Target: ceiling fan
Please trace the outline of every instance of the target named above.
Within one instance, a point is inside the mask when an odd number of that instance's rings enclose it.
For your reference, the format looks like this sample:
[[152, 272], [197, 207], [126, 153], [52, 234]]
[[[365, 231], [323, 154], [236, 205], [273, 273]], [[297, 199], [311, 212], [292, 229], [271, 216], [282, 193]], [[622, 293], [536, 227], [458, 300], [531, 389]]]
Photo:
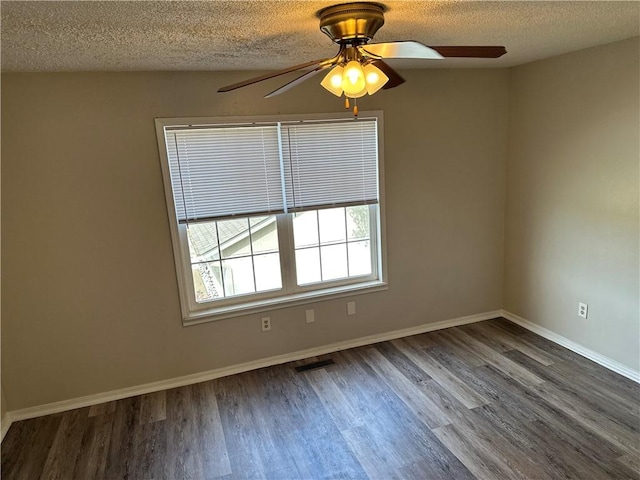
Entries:
[[395, 88], [406, 81], [382, 59], [392, 58], [409, 59], [439, 59], [451, 57], [497, 58], [507, 53], [504, 46], [427, 46], [415, 41], [400, 41], [381, 43], [369, 43], [377, 31], [384, 23], [385, 6], [379, 3], [361, 2], [353, 2], [328, 7], [316, 12], [320, 22], [320, 30], [330, 37], [339, 47], [338, 53], [332, 58], [311, 61], [220, 88], [217, 92], [227, 92], [295, 71], [308, 70], [300, 76], [271, 92], [264, 97], [269, 98], [286, 91], [326, 69], [333, 67], [320, 84], [339, 98], [344, 92], [347, 107], [349, 98], [356, 99], [367, 94], [371, 95], [381, 89]]

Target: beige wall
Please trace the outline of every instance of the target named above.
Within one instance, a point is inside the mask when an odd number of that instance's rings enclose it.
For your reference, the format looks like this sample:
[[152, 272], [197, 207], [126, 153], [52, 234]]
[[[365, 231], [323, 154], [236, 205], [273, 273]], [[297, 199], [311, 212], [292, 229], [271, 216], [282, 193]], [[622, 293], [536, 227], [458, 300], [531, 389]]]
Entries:
[[0, 420], [4, 420], [5, 415], [7, 411], [7, 408], [3, 390], [1, 390], [0, 393]]
[[278, 82], [224, 95], [215, 93], [218, 87], [247, 77], [247, 73], [212, 74], [208, 73], [11, 74], [2, 75], [2, 274], [2, 381], [12, 410], [165, 379], [357, 337], [498, 309], [502, 303], [503, 237], [508, 101], [508, 74], [507, 70], [408, 71], [406, 85], [361, 102], [361, 109], [384, 109], [389, 291], [355, 297], [359, 314], [347, 318], [344, 299], [316, 303], [316, 323], [304, 323], [304, 306], [272, 311], [272, 332], [261, 333], [258, 314], [185, 328], [181, 326], [176, 280], [153, 121], [154, 117], [296, 113], [341, 111], [341, 101], [322, 91], [315, 80], [270, 101], [260, 97]]
[[[510, 82], [509, 151], [507, 190], [504, 307], [510, 311], [636, 370], [640, 370], [639, 253], [639, 150], [640, 146], [639, 91], [639, 40], [635, 38], [518, 67], [512, 70]], [[590, 304], [588, 320], [577, 317], [578, 301]]]

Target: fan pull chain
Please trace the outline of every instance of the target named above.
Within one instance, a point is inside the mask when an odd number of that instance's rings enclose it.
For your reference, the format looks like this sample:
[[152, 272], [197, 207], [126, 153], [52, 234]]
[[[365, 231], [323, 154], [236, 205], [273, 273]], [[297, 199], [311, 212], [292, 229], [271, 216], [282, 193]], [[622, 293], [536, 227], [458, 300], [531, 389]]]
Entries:
[[[353, 100], [354, 104], [353, 110], [354, 118], [357, 118], [358, 116], [358, 112], [357, 99], [354, 98]], [[345, 96], [345, 109], [350, 109], [350, 106], [349, 97]]]

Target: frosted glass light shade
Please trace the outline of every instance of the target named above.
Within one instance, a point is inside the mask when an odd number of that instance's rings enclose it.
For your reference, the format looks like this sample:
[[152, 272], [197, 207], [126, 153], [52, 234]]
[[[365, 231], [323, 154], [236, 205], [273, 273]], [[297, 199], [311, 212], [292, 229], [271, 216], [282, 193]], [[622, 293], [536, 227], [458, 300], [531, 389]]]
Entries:
[[369, 95], [373, 95], [375, 93], [387, 83], [389, 79], [379, 68], [374, 65], [370, 63], [370, 64], [365, 65], [363, 71], [364, 71], [366, 86], [366, 90]]
[[349, 94], [348, 95], [346, 91], [344, 95], [350, 98], [359, 98], [367, 94], [367, 90], [366, 85], [361, 91]]
[[364, 89], [366, 94], [366, 87], [364, 71], [358, 61], [352, 60], [345, 66], [342, 77], [342, 82], [341, 86], [346, 96], [353, 98], [358, 98]]
[[339, 97], [343, 94], [342, 82], [343, 72], [344, 68], [339, 65], [332, 69], [324, 78], [321, 83], [324, 88], [333, 94]]

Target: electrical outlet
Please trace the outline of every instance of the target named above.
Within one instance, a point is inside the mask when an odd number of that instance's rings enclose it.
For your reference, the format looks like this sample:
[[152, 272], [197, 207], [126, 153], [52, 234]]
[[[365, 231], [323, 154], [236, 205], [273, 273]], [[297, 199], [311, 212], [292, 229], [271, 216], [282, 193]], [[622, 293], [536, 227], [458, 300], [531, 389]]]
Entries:
[[315, 318], [314, 309], [307, 309], [305, 312], [306, 323], [311, 323], [315, 321]]
[[271, 330], [271, 324], [270, 317], [262, 317], [261, 322], [262, 327], [262, 331], [267, 331]]
[[349, 301], [351, 302], [347, 302], [347, 315], [355, 315], [356, 313], [356, 306], [355, 301]]
[[578, 316], [582, 318], [586, 319], [588, 315], [588, 305], [580, 302], [579, 305], [578, 312]]

